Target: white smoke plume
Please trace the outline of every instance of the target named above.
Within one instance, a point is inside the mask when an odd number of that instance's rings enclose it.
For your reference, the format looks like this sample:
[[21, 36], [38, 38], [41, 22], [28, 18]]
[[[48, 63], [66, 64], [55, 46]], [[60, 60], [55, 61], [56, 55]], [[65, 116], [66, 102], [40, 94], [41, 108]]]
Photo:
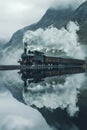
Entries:
[[60, 30], [55, 27], [53, 27], [51, 26], [44, 30], [45, 29], [38, 29], [35, 31], [27, 31], [24, 36], [23, 41], [23, 42], [27, 42], [28, 43], [28, 47], [30, 50], [34, 50], [43, 51], [46, 53], [47, 53], [51, 52], [50, 53], [52, 54], [50, 55], [55, 54], [57, 57], [60, 52], [62, 53], [60, 54], [64, 53], [67, 56], [75, 58], [79, 58], [84, 59], [85, 55], [83, 51], [80, 46], [80, 43], [78, 41], [78, 36], [76, 32], [79, 30], [79, 26], [75, 23], [71, 22], [69, 22], [67, 26], [67, 29], [63, 28], [60, 29]]

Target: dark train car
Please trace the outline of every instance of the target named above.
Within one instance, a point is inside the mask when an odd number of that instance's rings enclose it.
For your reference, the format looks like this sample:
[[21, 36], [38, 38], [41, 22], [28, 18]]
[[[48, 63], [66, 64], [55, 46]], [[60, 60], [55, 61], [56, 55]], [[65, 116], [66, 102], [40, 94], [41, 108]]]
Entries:
[[81, 60], [77, 59], [66, 58], [54, 57], [49, 57], [45, 56], [45, 62], [44, 60], [45, 64], [54, 64], [52, 65], [58, 64], [62, 64], [67, 65], [68, 64], [77, 65], [81, 65], [85, 63], [85, 60]]
[[71, 64], [74, 65], [72, 64], [81, 65], [85, 63], [85, 60], [74, 59], [68, 58], [60, 58], [60, 63], [64, 64], [62, 63], [67, 64]]
[[45, 61], [44, 59], [45, 64], [53, 64], [53, 65], [61, 63], [60, 62], [60, 58], [56, 57], [49, 57], [45, 56]]
[[43, 52], [35, 51], [34, 52], [34, 58], [35, 64], [44, 64], [44, 59], [45, 57]]
[[29, 65], [50, 65], [48, 64], [53, 65], [57, 65], [61, 64], [66, 65], [73, 65], [71, 66], [75, 65], [73, 66], [77, 65], [81, 65], [85, 64], [85, 60], [81, 60], [77, 59], [67, 58], [55, 57], [45, 56], [44, 53], [37, 51], [28, 51], [28, 53], [23, 53], [21, 57], [22, 61], [21, 59], [20, 64]]

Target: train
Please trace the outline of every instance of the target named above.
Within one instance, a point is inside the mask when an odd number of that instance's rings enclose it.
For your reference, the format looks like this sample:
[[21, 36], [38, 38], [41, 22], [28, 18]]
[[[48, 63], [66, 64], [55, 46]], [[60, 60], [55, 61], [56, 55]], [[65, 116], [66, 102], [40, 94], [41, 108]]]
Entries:
[[85, 64], [85, 60], [76, 59], [68, 58], [57, 57], [47, 56], [42, 52], [36, 51], [37, 50], [33, 51], [28, 50], [27, 52], [25, 48], [23, 55], [22, 53], [21, 58], [18, 62], [22, 65], [60, 65], [60, 64], [64, 65], [75, 66], [84, 65]]

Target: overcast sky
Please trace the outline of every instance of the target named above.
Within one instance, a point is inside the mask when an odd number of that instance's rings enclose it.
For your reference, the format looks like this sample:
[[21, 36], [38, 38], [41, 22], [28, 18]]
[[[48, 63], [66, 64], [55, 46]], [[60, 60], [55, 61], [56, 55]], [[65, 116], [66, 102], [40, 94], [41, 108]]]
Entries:
[[86, 0], [0, 0], [0, 38], [5, 38], [9, 39], [12, 35], [14, 32], [23, 27], [31, 24], [39, 20], [50, 6], [56, 7], [54, 6], [61, 7], [66, 7], [70, 5], [76, 6], [80, 4], [84, 1]]

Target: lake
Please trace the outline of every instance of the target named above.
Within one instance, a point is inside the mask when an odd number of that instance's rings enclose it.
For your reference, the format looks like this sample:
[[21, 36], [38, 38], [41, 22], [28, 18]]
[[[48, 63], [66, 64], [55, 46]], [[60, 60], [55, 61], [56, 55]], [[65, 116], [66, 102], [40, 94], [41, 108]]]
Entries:
[[48, 75], [42, 76], [43, 73], [39, 73], [39, 77], [38, 75], [34, 73], [33, 75], [36, 75], [33, 81], [28, 79], [27, 83], [27, 87], [21, 79], [23, 77], [16, 72], [18, 71], [3, 71], [5, 72], [0, 72], [0, 130], [35, 130], [33, 129], [42, 130], [40, 129], [47, 130], [57, 130], [55, 129], [62, 130], [86, 130], [87, 128], [87, 85], [87, 80], [86, 76], [87, 76], [85, 72], [79, 72], [76, 74], [54, 75], [52, 76], [53, 72], [48, 72], [52, 75], [49, 77]]

